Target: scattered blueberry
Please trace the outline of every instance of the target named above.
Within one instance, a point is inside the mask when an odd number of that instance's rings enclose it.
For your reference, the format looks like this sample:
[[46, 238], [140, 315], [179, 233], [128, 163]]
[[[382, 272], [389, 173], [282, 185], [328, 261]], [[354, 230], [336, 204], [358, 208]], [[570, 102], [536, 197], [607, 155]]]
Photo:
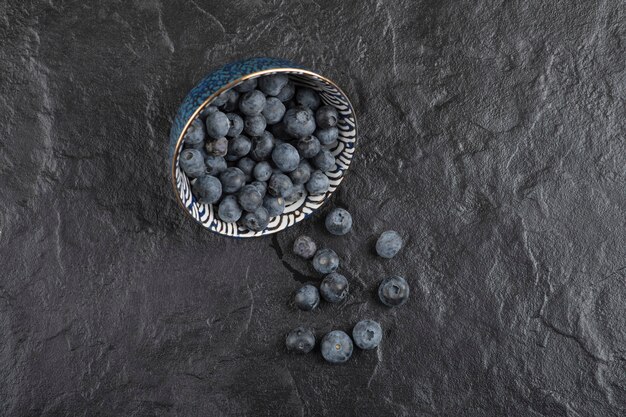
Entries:
[[209, 155], [205, 158], [206, 172], [210, 175], [216, 176], [227, 169], [227, 164], [224, 158], [220, 156], [215, 156]]
[[263, 206], [267, 209], [268, 213], [271, 217], [275, 217], [280, 215], [284, 212], [285, 206], [285, 200], [281, 197], [274, 197], [270, 195], [266, 195], [264, 198]]
[[334, 330], [324, 336], [321, 343], [321, 352], [324, 359], [330, 363], [337, 364], [344, 363], [351, 357], [353, 350], [353, 343], [349, 336], [345, 332], [338, 330]]
[[249, 92], [253, 90], [257, 87], [257, 80], [256, 78], [253, 78], [246, 80], [240, 84], [233, 88], [240, 93], [245, 93]]
[[222, 192], [222, 186], [220, 182], [216, 177], [209, 175], [205, 175], [198, 177], [192, 186], [193, 193], [199, 202], [205, 204], [212, 204], [216, 202], [221, 198]]
[[208, 155], [214, 156], [218, 156], [222, 157], [226, 155], [228, 150], [229, 143], [227, 139], [223, 137], [215, 140], [208, 140], [205, 145], [205, 149]]
[[306, 184], [306, 188], [310, 195], [318, 195], [326, 193], [328, 191], [330, 184], [329, 178], [325, 174], [319, 171], [312, 172], [309, 180]]
[[244, 210], [249, 212], [253, 212], [262, 205], [263, 201], [263, 197], [260, 191], [253, 185], [249, 184], [244, 186], [243, 186], [238, 195], [238, 200], [239, 204]]
[[313, 114], [306, 108], [298, 106], [287, 110], [283, 119], [283, 122], [285, 126], [285, 132], [295, 138], [311, 135], [315, 130], [316, 126]]
[[336, 162], [335, 158], [329, 150], [323, 148], [317, 155], [312, 158], [312, 162], [317, 168], [323, 172], [329, 171], [335, 168]]
[[242, 188], [245, 183], [245, 174], [238, 168], [234, 167], [230, 167], [221, 173], [219, 178], [222, 184], [223, 192], [229, 194], [234, 193], [238, 191]]
[[336, 125], [338, 120], [338, 113], [335, 107], [328, 105], [326, 105], [319, 108], [316, 112], [316, 123], [319, 128], [328, 128], [332, 127]]
[[403, 305], [408, 299], [410, 291], [408, 284], [404, 278], [399, 276], [391, 276], [382, 281], [379, 287], [378, 294], [382, 303], [390, 307]]
[[228, 141], [228, 151], [226, 155], [226, 161], [235, 161], [248, 154], [250, 150], [252, 145], [250, 139], [244, 135], [240, 135], [234, 138], [233, 138]]
[[300, 162], [300, 156], [296, 148], [290, 144], [284, 143], [276, 146], [272, 152], [272, 159], [277, 167], [284, 172], [291, 172], [295, 170], [298, 166]]
[[292, 189], [293, 185], [289, 177], [281, 173], [272, 175], [269, 181], [268, 188], [268, 192], [272, 195], [278, 197], [285, 197], [290, 194]]
[[308, 353], [314, 348], [315, 344], [315, 337], [312, 331], [303, 327], [299, 327], [289, 332], [286, 338], [286, 348], [290, 351], [301, 354]]
[[299, 105], [307, 107], [314, 111], [319, 107], [320, 103], [320, 98], [317, 92], [310, 88], [302, 87], [297, 89], [295, 96], [295, 102]]
[[266, 99], [266, 103], [264, 108], [261, 114], [265, 117], [267, 125], [272, 125], [277, 123], [281, 121], [286, 111], [284, 104], [276, 97], [271, 97]]
[[275, 75], [270, 75], [259, 78], [258, 83], [258, 88], [264, 93], [270, 96], [275, 96], [279, 94], [283, 87], [287, 84], [289, 80], [288, 75], [284, 74], [273, 74]]
[[311, 174], [311, 166], [306, 160], [302, 160], [296, 169], [288, 174], [294, 185], [305, 184], [309, 181]]
[[376, 251], [379, 256], [386, 258], [393, 258], [400, 250], [402, 246], [402, 238], [398, 232], [391, 230], [389, 230], [382, 233], [378, 239], [376, 243]]
[[244, 123], [242, 118], [238, 115], [234, 113], [228, 113], [226, 115], [229, 121], [229, 129], [225, 136], [231, 137], [235, 137], [241, 134], [244, 128]]
[[261, 114], [264, 108], [266, 101], [265, 95], [261, 92], [257, 90], [253, 90], [244, 94], [241, 98], [239, 102], [239, 108], [242, 113], [247, 116], [253, 116]]
[[268, 161], [261, 161], [254, 166], [253, 173], [254, 178], [259, 181], [268, 181], [272, 174], [272, 168]]
[[295, 239], [293, 246], [293, 250], [294, 254], [302, 258], [307, 259], [311, 259], [315, 254], [317, 250], [317, 247], [313, 239], [306, 235], [302, 235]]
[[371, 320], [360, 320], [353, 329], [352, 334], [353, 341], [358, 347], [364, 350], [368, 350], [375, 349], [380, 344], [383, 335], [381, 326], [378, 322]]
[[320, 142], [316, 137], [312, 135], [308, 135], [299, 139], [296, 146], [301, 156], [305, 158], [311, 158], [315, 156], [320, 152], [321, 148]]
[[331, 128], [319, 129], [315, 130], [315, 135], [320, 142], [322, 146], [326, 146], [330, 145], [334, 143], [338, 140], [338, 136], [339, 130], [335, 127], [329, 127]]
[[195, 178], [204, 175], [206, 172], [206, 168], [203, 157], [201, 151], [194, 149], [184, 149], [180, 154], [179, 164], [184, 173], [191, 178]]
[[276, 96], [281, 102], [286, 102], [290, 100], [294, 97], [295, 93], [295, 86], [290, 80], [280, 91]]
[[240, 96], [238, 92], [234, 89], [230, 89], [224, 94], [228, 94], [228, 98], [226, 102], [222, 107], [224, 111], [230, 112], [234, 111], [238, 109], [239, 96]]
[[260, 136], [254, 137], [252, 141], [252, 145], [250, 155], [253, 159], [257, 161], [261, 161], [266, 159], [270, 156], [272, 151], [274, 147], [274, 138], [272, 134], [268, 131], [264, 131]]
[[218, 139], [224, 137], [228, 132], [230, 128], [230, 122], [228, 118], [224, 113], [218, 111], [208, 115], [205, 121], [206, 129], [208, 136], [214, 139]]
[[319, 249], [315, 254], [312, 263], [315, 270], [323, 274], [329, 274], [336, 271], [339, 265], [339, 259], [337, 255], [333, 250], [329, 249]]
[[349, 289], [349, 284], [347, 279], [342, 275], [336, 272], [332, 272], [323, 279], [320, 286], [320, 293], [325, 300], [332, 303], [337, 303], [343, 300], [347, 297]]
[[315, 309], [319, 305], [320, 297], [318, 289], [312, 285], [308, 284], [303, 286], [297, 290], [294, 296], [294, 302], [297, 307], [301, 310], [305, 311], [309, 311]]
[[346, 210], [342, 208], [335, 208], [330, 211], [326, 217], [325, 224], [326, 228], [331, 234], [339, 236], [344, 235], [350, 231], [352, 227], [352, 218], [350, 213]]
[[218, 210], [218, 215], [220, 219], [226, 222], [235, 222], [240, 219], [242, 214], [242, 210], [238, 203], [236, 196], [232, 195], [226, 195], [222, 200], [219, 205]]
[[186, 132], [184, 138], [185, 144], [195, 147], [198, 145], [202, 146], [206, 138], [206, 134], [204, 124], [201, 119], [195, 119], [189, 127]]
[[243, 218], [243, 223], [245, 227], [252, 231], [258, 232], [264, 230], [267, 226], [269, 222], [269, 213], [265, 208], [261, 206], [252, 213], [246, 213]]

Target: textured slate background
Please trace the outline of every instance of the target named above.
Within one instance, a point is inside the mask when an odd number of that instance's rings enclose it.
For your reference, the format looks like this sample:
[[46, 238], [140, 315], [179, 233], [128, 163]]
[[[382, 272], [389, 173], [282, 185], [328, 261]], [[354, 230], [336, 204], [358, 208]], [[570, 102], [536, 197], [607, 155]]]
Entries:
[[[0, 1], [0, 416], [618, 416], [626, 414], [626, 116], [626, 8], [623, 1], [315, 1]], [[321, 215], [274, 237], [239, 241], [212, 235], [186, 218], [176, 206], [169, 183], [165, 145], [171, 119], [183, 96], [204, 73], [232, 60], [257, 55], [279, 56], [299, 61], [336, 80], [350, 94], [360, 118], [359, 150], [353, 166], [333, 201], [355, 214], [354, 233], [337, 239], [323, 232]], [[309, 266], [288, 253], [294, 237], [305, 232], [338, 251], [353, 291], [344, 306], [324, 306], [313, 314], [299, 313], [287, 304], [292, 290], [314, 276]], [[313, 326], [319, 336], [334, 328], [347, 330], [364, 317], [380, 320], [386, 332], [379, 352], [357, 352], [346, 366], [326, 366], [318, 352], [304, 357], [289, 356], [282, 347], [284, 333], [300, 323]], [[413, 287], [412, 299], [405, 307], [386, 311], [373, 298], [377, 282], [391, 273], [404, 274]], [[375, 235], [388, 228], [398, 229], [407, 239], [406, 249], [395, 259], [386, 262], [371, 255]]]

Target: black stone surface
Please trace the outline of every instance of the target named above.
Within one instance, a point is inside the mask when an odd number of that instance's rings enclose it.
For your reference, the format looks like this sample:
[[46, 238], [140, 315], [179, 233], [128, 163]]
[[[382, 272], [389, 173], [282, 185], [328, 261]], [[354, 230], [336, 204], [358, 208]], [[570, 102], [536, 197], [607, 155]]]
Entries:
[[[626, 7], [622, 1], [285, 1], [0, 1], [0, 416], [622, 416], [626, 414], [626, 70]], [[355, 218], [353, 233], [335, 238], [323, 230], [323, 213], [274, 237], [237, 241], [208, 233], [183, 215], [169, 186], [166, 141], [171, 120], [181, 99], [204, 73], [234, 59], [260, 55], [279, 56], [299, 61], [337, 81], [353, 99], [360, 122], [358, 154], [332, 205], [348, 208]], [[301, 282], [319, 280], [308, 265], [289, 254], [293, 239], [304, 232], [339, 253], [352, 289], [346, 304], [325, 305], [313, 313], [297, 312], [287, 301]], [[304, 357], [286, 353], [283, 335], [299, 324], [313, 327], [319, 340], [330, 329], [347, 330], [364, 317], [381, 321], [385, 339], [377, 352], [357, 352], [343, 367], [324, 364], [318, 350]], [[386, 309], [375, 300], [377, 282], [391, 273], [405, 275], [412, 287], [411, 300], [402, 308]], [[393, 261], [373, 256], [376, 235], [390, 227], [401, 232], [408, 244]]]

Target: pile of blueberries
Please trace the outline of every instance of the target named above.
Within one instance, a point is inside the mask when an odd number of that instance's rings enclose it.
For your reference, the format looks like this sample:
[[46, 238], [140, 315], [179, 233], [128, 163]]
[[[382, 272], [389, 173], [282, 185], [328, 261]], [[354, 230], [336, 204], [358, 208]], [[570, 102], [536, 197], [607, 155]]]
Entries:
[[[304, 311], [311, 311], [319, 306], [320, 297], [331, 303], [339, 303], [347, 297], [349, 289], [349, 283], [345, 276], [336, 272], [339, 266], [339, 257], [332, 249], [324, 248], [318, 249], [316, 244], [310, 237], [303, 235], [296, 239], [293, 246], [293, 253], [305, 259], [311, 259], [313, 268], [318, 272], [325, 275], [318, 288], [310, 284], [306, 284], [296, 291], [293, 300], [295, 306]], [[321, 352], [324, 359], [331, 363], [344, 363], [351, 357], [353, 350], [353, 343], [363, 350], [375, 349], [382, 341], [382, 328], [378, 322], [367, 319], [357, 322], [352, 331], [352, 338], [342, 330], [334, 330], [325, 335], [321, 342]], [[409, 285], [402, 276], [390, 276], [381, 282], [378, 289], [378, 297], [383, 304], [389, 307], [401, 306], [409, 299]], [[289, 332], [286, 338], [286, 348], [297, 353], [308, 353], [314, 348], [316, 340], [311, 329], [300, 326]], [[326, 229], [332, 234], [339, 236], [348, 233], [352, 226], [352, 217], [349, 212], [342, 208], [334, 208], [327, 216], [325, 222]], [[391, 230], [382, 233], [376, 242], [376, 253], [383, 258], [392, 258], [400, 251], [403, 242], [399, 233]]]
[[325, 194], [329, 188], [329, 179], [325, 173], [334, 169], [337, 163], [331, 152], [337, 145], [339, 131], [336, 125], [339, 119], [337, 111], [332, 105], [322, 105], [320, 96], [312, 88], [296, 87], [286, 74], [275, 74], [247, 80], [215, 98], [190, 125], [184, 137], [184, 148], [180, 155], [180, 167], [190, 180], [193, 194], [200, 203], [217, 205], [217, 217], [226, 222], [238, 222], [251, 231], [261, 231], [266, 228], [271, 218], [282, 214], [286, 206], [307, 196]]

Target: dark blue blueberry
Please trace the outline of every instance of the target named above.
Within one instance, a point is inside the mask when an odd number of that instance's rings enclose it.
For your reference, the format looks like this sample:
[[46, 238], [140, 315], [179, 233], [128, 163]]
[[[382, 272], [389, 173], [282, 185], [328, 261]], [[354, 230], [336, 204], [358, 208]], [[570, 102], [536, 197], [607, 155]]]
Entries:
[[288, 174], [294, 185], [305, 184], [309, 181], [311, 174], [312, 170], [310, 164], [305, 160], [301, 160], [298, 166], [295, 170]]
[[258, 163], [254, 167], [253, 172], [254, 178], [260, 181], [268, 181], [272, 174], [272, 168], [269, 162], [263, 161]]
[[336, 163], [335, 158], [329, 150], [323, 149], [316, 155], [312, 159], [313, 165], [323, 172], [329, 171], [335, 168]]
[[222, 138], [227, 134], [230, 128], [230, 122], [227, 116], [223, 113], [218, 111], [208, 115], [205, 122], [208, 136], [214, 139]]
[[220, 107], [224, 105], [228, 100], [228, 96], [227, 92], [223, 92], [211, 101], [211, 105], [216, 107]]
[[237, 221], [241, 218], [242, 210], [238, 203], [236, 196], [232, 195], [226, 195], [222, 200], [219, 205], [218, 210], [218, 215], [220, 219], [226, 222], [232, 223]]
[[334, 364], [338, 364], [346, 362], [351, 356], [353, 352], [353, 343], [349, 336], [345, 332], [338, 330], [334, 330], [324, 336], [321, 343], [321, 352], [324, 359], [328, 362]]
[[244, 186], [245, 182], [245, 174], [238, 168], [234, 167], [230, 167], [223, 171], [220, 175], [220, 180], [222, 184], [222, 188], [224, 193], [232, 194], [240, 190]]
[[310, 136], [303, 137], [299, 139], [296, 146], [300, 154], [303, 158], [311, 158], [317, 155], [321, 151], [321, 146], [319, 141], [314, 135], [308, 135]]
[[253, 78], [246, 80], [240, 84], [233, 88], [240, 93], [245, 93], [249, 92], [253, 90], [257, 87], [257, 80], [256, 78]]
[[334, 272], [327, 275], [322, 281], [320, 285], [320, 293], [325, 300], [332, 303], [337, 303], [343, 300], [347, 297], [349, 289], [349, 284], [346, 277], [336, 272]]
[[309, 88], [301, 87], [297, 89], [295, 96], [295, 102], [299, 105], [307, 107], [314, 111], [319, 107], [320, 103], [320, 98], [317, 92]]
[[227, 169], [227, 164], [224, 158], [220, 156], [216, 156], [208, 155], [205, 159], [206, 170], [209, 175], [216, 176]]
[[315, 308], [319, 305], [320, 297], [318, 289], [314, 285], [307, 284], [298, 289], [294, 295], [294, 303], [300, 310], [307, 311], [313, 310]]
[[268, 131], [264, 131], [261, 135], [252, 139], [252, 147], [250, 152], [250, 156], [257, 161], [262, 161], [266, 159], [270, 156], [272, 151], [274, 147], [274, 138], [272, 134]]
[[254, 181], [249, 184], [253, 186], [261, 193], [261, 194], [264, 198], [265, 197], [267, 189], [267, 183], [263, 181]]
[[242, 118], [238, 114], [232, 113], [225, 114], [229, 121], [229, 129], [225, 136], [231, 137], [235, 137], [241, 134], [244, 128], [244, 122]]
[[375, 349], [381, 342], [383, 334], [380, 324], [372, 320], [362, 320], [357, 323], [353, 329], [352, 336], [355, 344], [361, 349], [368, 350]]
[[212, 204], [216, 202], [221, 198], [222, 192], [222, 187], [220, 181], [216, 177], [209, 175], [204, 175], [197, 178], [192, 186], [193, 193], [199, 202], [205, 204]]
[[305, 137], [312, 134], [315, 130], [316, 126], [313, 114], [306, 108], [299, 106], [287, 110], [283, 119], [283, 122], [285, 126], [285, 132], [289, 135], [295, 138]]
[[391, 230], [389, 230], [382, 233], [378, 239], [376, 243], [376, 251], [379, 256], [386, 258], [393, 258], [400, 250], [402, 246], [402, 238], [398, 232]]
[[289, 79], [287, 74], [277, 74], [260, 77], [258, 80], [258, 88], [264, 93], [271, 96], [275, 96], [279, 94], [283, 87], [288, 83]]
[[323, 274], [329, 274], [336, 271], [339, 265], [339, 259], [336, 253], [331, 249], [320, 249], [314, 255], [312, 263], [315, 270]]
[[203, 155], [201, 151], [194, 149], [184, 149], [180, 154], [179, 163], [180, 167], [187, 176], [194, 178], [204, 175], [206, 172], [206, 167], [204, 163]]
[[272, 159], [277, 167], [284, 172], [291, 172], [295, 170], [298, 166], [300, 162], [300, 156], [297, 149], [293, 145], [286, 143], [277, 145], [272, 152]]
[[262, 112], [262, 114], [265, 118], [268, 125], [272, 125], [277, 123], [281, 121], [286, 111], [284, 104], [278, 99], [274, 97], [269, 97], [271, 98], [267, 98], [265, 107]]
[[334, 143], [338, 140], [338, 136], [339, 130], [335, 127], [329, 127], [331, 128], [319, 129], [315, 130], [315, 135], [320, 142], [322, 146], [326, 146], [330, 145]]
[[251, 136], [257, 137], [262, 135], [265, 130], [266, 126], [267, 126], [265, 118], [261, 115], [254, 116], [249, 116], [245, 118], [244, 125], [244, 129], [245, 133]]
[[323, 129], [333, 127], [337, 124], [338, 120], [338, 113], [335, 107], [330, 105], [326, 105], [319, 108], [316, 112], [316, 123], [318, 127]]
[[281, 102], [286, 102], [290, 100], [294, 97], [295, 93], [295, 86], [290, 80], [281, 90], [276, 96]]
[[280, 216], [284, 211], [285, 207], [285, 200], [281, 197], [274, 197], [270, 195], [265, 195], [263, 206], [268, 210], [268, 214], [272, 217]]
[[210, 105], [205, 107], [204, 107], [199, 114], [200, 119], [204, 119], [210, 114], [218, 111], [218, 109], [216, 106]]
[[380, 301], [387, 306], [391, 307], [395, 306], [399, 306], [405, 303], [408, 299], [410, 291], [408, 284], [404, 278], [399, 276], [391, 276], [382, 281], [379, 287], [378, 294]]
[[290, 194], [292, 190], [293, 185], [289, 177], [281, 173], [271, 175], [268, 186], [268, 192], [272, 195], [276, 197], [282, 197], [284, 198]]
[[252, 175], [256, 162], [250, 158], [248, 157], [244, 157], [237, 162], [237, 167], [242, 170], [246, 176], [246, 182], [251, 182], [253, 177]]
[[247, 116], [253, 116], [261, 114], [264, 108], [266, 101], [265, 95], [261, 92], [257, 90], [253, 90], [244, 94], [241, 98], [239, 102], [239, 108], [242, 113]]
[[194, 148], [198, 145], [202, 146], [206, 137], [206, 134], [204, 124], [201, 119], [195, 119], [189, 127], [186, 132], [184, 138], [184, 142]]
[[215, 156], [224, 156], [227, 154], [229, 143], [227, 139], [223, 137], [215, 140], [208, 140], [205, 145], [205, 149], [208, 155]]
[[292, 204], [305, 198], [306, 198], [307, 194], [308, 194], [304, 185], [302, 184], [298, 184], [300, 185], [293, 185], [292, 188], [291, 192], [285, 198], [285, 203], [288, 205]]
[[309, 180], [306, 184], [306, 188], [309, 194], [314, 195], [318, 195], [326, 193], [328, 191], [330, 184], [329, 178], [325, 174], [320, 171], [314, 171], [311, 175]]
[[303, 354], [310, 352], [314, 348], [315, 344], [315, 337], [312, 331], [303, 327], [299, 327], [291, 331], [290, 331], [286, 338], [286, 347], [288, 350], [296, 353]]
[[261, 206], [252, 213], [246, 213], [243, 218], [243, 225], [250, 230], [256, 232], [264, 230], [267, 226], [270, 220], [268, 211], [263, 207]]
[[237, 110], [238, 108], [239, 96], [240, 96], [238, 92], [234, 89], [229, 89], [226, 93], [228, 98], [226, 102], [222, 107], [223, 110], [227, 112], [231, 112]]
[[344, 235], [350, 231], [352, 227], [352, 218], [349, 212], [342, 208], [335, 208], [329, 212], [326, 218], [325, 223], [326, 228], [331, 234], [339, 236]]
[[302, 235], [295, 239], [293, 246], [293, 250], [294, 254], [305, 259], [311, 259], [315, 254], [317, 250], [317, 246], [313, 239], [306, 235]]
[[263, 197], [260, 191], [253, 185], [249, 184], [246, 185], [239, 191], [238, 198], [239, 205], [246, 211], [253, 212], [262, 205], [263, 201]]
[[250, 139], [244, 135], [240, 135], [234, 138], [233, 138], [228, 141], [228, 151], [226, 157], [226, 161], [235, 161], [248, 154], [251, 148], [252, 144]]

